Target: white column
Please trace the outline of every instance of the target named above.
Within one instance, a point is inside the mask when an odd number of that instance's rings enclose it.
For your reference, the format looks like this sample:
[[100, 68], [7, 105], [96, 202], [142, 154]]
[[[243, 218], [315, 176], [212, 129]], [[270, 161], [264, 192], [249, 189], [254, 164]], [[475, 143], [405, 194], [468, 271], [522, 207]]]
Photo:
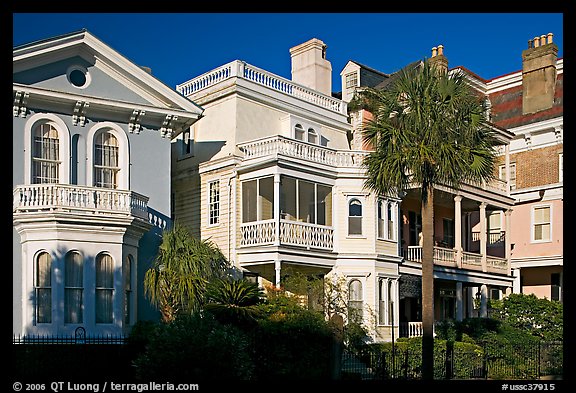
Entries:
[[279, 247], [280, 244], [280, 224], [281, 226], [280, 219], [280, 174], [274, 174], [274, 210], [275, 232], [275, 239], [274, 244]]
[[456, 258], [457, 266], [461, 268], [462, 266], [462, 215], [461, 206], [462, 196], [458, 195], [454, 197], [455, 205], [455, 244], [454, 248], [456, 249]]
[[510, 196], [510, 155], [509, 151], [510, 149], [509, 144], [505, 144], [505, 171], [506, 191], [506, 195]]
[[512, 209], [507, 209], [505, 212], [505, 257], [507, 261], [508, 268], [507, 273], [509, 276], [511, 273], [511, 219]]
[[458, 281], [457, 283], [456, 281], [456, 320], [458, 321], [462, 321], [463, 317], [463, 286], [462, 282]]
[[487, 311], [487, 299], [488, 301], [487, 286], [484, 284], [482, 284], [480, 289], [481, 293], [480, 302], [480, 317], [485, 318], [486, 318], [488, 314]]
[[467, 309], [467, 317], [470, 318], [474, 317], [474, 297], [472, 291], [472, 287], [467, 287], [466, 293]]
[[275, 263], [275, 284], [276, 288], [280, 288], [281, 267], [281, 262], [280, 260], [276, 260]]
[[487, 261], [486, 257], [487, 247], [487, 233], [486, 212], [486, 208], [487, 204], [483, 201], [480, 205], [480, 249], [482, 265], [482, 271], [485, 272], [487, 271]]
[[521, 293], [521, 282], [520, 278], [521, 274], [521, 270], [522, 269], [518, 268], [512, 270], [512, 274], [514, 278], [512, 290], [512, 293]]

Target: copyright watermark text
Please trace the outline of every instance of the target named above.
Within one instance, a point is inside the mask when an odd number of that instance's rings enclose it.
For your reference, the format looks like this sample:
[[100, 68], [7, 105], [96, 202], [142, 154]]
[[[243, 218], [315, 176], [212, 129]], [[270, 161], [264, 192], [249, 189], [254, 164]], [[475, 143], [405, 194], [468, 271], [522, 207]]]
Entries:
[[43, 391], [50, 390], [55, 393], [66, 392], [86, 392], [103, 393], [107, 391], [121, 392], [124, 391], [141, 393], [147, 391], [199, 391], [199, 385], [191, 383], [182, 383], [176, 384], [168, 382], [159, 383], [155, 382], [141, 383], [118, 383], [114, 382], [90, 383], [67, 382], [61, 381], [55, 381], [48, 383], [29, 383], [13, 382], [13, 391], [17, 392], [24, 391]]

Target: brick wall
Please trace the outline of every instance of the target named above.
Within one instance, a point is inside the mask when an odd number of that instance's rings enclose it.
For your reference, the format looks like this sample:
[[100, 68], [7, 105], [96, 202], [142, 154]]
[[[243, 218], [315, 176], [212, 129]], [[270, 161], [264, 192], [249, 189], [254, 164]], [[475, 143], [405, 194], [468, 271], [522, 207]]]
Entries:
[[[516, 163], [516, 188], [518, 189], [558, 183], [559, 179], [559, 153], [563, 152], [563, 144], [544, 147], [512, 154], [510, 154], [510, 163]], [[499, 157], [498, 165], [504, 164], [504, 157]]]

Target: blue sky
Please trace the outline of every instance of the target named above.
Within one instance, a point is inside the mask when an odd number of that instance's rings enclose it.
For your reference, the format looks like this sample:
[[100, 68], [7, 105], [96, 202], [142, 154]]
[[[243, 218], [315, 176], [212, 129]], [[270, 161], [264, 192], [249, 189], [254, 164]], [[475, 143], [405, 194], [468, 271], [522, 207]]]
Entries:
[[138, 65], [149, 66], [156, 77], [171, 87], [237, 59], [286, 78], [290, 79], [290, 48], [313, 38], [321, 39], [327, 46], [327, 59], [331, 62], [333, 75], [332, 91], [341, 91], [340, 73], [349, 59], [387, 73], [394, 72], [413, 61], [430, 57], [432, 47], [442, 44], [450, 67], [464, 66], [486, 80], [522, 69], [521, 55], [529, 39], [551, 32], [559, 49], [558, 56], [563, 58], [563, 13], [281, 13], [13, 13], [13, 46], [19, 45], [79, 30], [85, 28], [114, 49]]

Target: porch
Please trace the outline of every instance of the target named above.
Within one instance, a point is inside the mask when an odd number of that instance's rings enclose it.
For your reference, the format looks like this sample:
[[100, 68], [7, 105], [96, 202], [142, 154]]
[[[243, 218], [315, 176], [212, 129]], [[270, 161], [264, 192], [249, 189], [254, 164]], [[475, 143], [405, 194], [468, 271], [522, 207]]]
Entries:
[[[464, 269], [504, 274], [508, 274], [509, 265], [508, 261], [504, 258], [494, 256], [490, 256], [473, 252], [463, 251], [458, 252], [457, 250], [443, 247], [434, 246], [434, 264], [436, 265]], [[403, 252], [403, 256], [406, 260], [414, 262], [422, 263], [422, 246], [408, 246]]]

